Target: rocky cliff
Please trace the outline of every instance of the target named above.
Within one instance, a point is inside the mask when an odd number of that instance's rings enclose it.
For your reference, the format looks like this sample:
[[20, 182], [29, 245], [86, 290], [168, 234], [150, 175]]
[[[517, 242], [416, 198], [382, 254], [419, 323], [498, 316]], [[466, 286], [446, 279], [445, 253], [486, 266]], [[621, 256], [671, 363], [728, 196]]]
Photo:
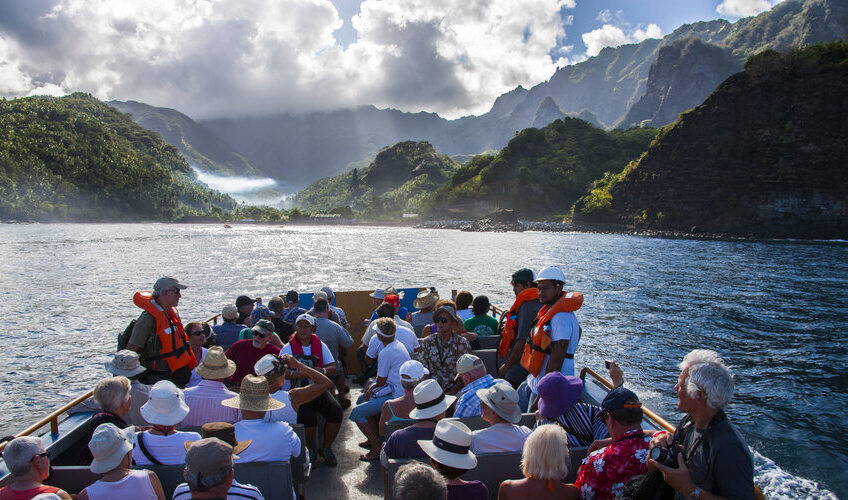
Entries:
[[731, 76], [700, 106], [682, 116], [659, 137], [640, 160], [627, 167], [621, 175], [607, 177], [573, 207], [575, 223], [613, 223], [645, 228], [777, 237], [848, 238], [848, 41], [813, 46], [781, 55], [771, 50], [748, 61], [745, 71]]

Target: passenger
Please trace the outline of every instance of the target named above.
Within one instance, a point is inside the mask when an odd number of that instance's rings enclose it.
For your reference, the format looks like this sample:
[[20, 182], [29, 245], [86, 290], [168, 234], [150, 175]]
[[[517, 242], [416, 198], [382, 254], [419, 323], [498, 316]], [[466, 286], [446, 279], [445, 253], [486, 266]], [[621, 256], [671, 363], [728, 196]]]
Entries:
[[158, 465], [169, 465], [184, 464], [185, 454], [184, 442], [192, 439], [196, 440], [201, 438], [196, 432], [188, 432], [176, 431], [175, 427], [183, 421], [190, 411], [184, 400], [182, 391], [169, 381], [159, 381], [151, 389], [148, 402], [141, 409], [142, 417], [153, 426], [151, 430], [136, 433], [134, 437], [135, 448], [133, 452], [133, 458], [137, 466]]
[[[348, 348], [353, 344], [353, 340], [349, 333], [338, 323], [328, 318], [331, 310], [329, 310], [329, 302], [324, 298], [320, 297], [314, 301], [313, 313], [316, 323], [316, 329], [315, 334], [322, 342], [328, 346], [334, 359], [338, 360], [340, 366], [343, 358], [346, 354]], [[336, 374], [331, 378], [338, 389], [338, 401], [343, 408], [349, 407], [351, 403], [349, 399], [343, 395], [341, 381], [344, 377], [344, 372], [339, 365]]]
[[530, 394], [531, 405], [535, 404], [538, 382], [546, 373], [558, 371], [565, 375], [574, 375], [574, 354], [578, 347], [580, 328], [570, 302], [571, 294], [566, 294], [563, 290], [565, 278], [561, 270], [555, 267], [548, 267], [540, 271], [536, 279], [540, 302], [544, 305], [539, 311], [530, 337], [525, 345], [521, 360], [522, 366], [529, 372], [526, 381]]
[[252, 339], [255, 331], [262, 331], [268, 338], [268, 344], [275, 347], [282, 349], [284, 344], [281, 338], [277, 334], [275, 324], [269, 319], [259, 319], [254, 323], [253, 327], [242, 329], [239, 334], [239, 340], [247, 340]]
[[[204, 327], [209, 328], [205, 323], [194, 321], [186, 324], [185, 331], [188, 337], [188, 342], [193, 354], [199, 365], [202, 361], [207, 351], [203, 346], [207, 339]], [[202, 379], [196, 372], [196, 368], [191, 371], [191, 377], [189, 381], [186, 385], [186, 388], [192, 387], [198, 385]]]
[[[330, 302], [327, 294], [323, 291], [319, 290], [313, 294], [313, 308], [309, 309], [306, 313], [315, 316], [315, 311], [314, 307], [315, 303], [319, 300]], [[328, 305], [326, 317], [341, 326], [341, 318], [337, 312]]]
[[[406, 324], [409, 320], [410, 316], [406, 307], [400, 306], [399, 300], [404, 297], [404, 292], [399, 292], [393, 287], [389, 287], [385, 289], [378, 289], [369, 295], [372, 299], [375, 309], [370, 318], [365, 321], [366, 325], [377, 318], [376, 308], [382, 303], [388, 301], [394, 304], [397, 311], [398, 318], [396, 318], [396, 324], [398, 319], [401, 320], [403, 325], [409, 327], [411, 330], [411, 325], [407, 326]], [[390, 298], [390, 296], [396, 296], [396, 301], [394, 298]]]
[[638, 395], [623, 387], [618, 387], [609, 392], [601, 404], [603, 411], [600, 418], [607, 425], [612, 442], [604, 448], [590, 453], [581, 465], [574, 485], [584, 500], [601, 500], [612, 499], [621, 494], [626, 483], [632, 476], [647, 473], [646, 461], [651, 438], [644, 433], [641, 427], [643, 413]]
[[413, 392], [416, 386], [424, 379], [429, 376], [429, 372], [421, 363], [416, 360], [410, 360], [403, 363], [399, 370], [401, 385], [404, 391], [403, 396], [388, 401], [383, 405], [378, 430], [381, 437], [385, 437], [385, 425], [387, 422], [410, 421], [414, 420], [409, 417], [411, 410], [415, 408], [415, 402]]
[[487, 373], [486, 368], [482, 360], [474, 354], [463, 354], [456, 363], [456, 379], [462, 382], [462, 386], [457, 395], [458, 397], [453, 417], [458, 418], [481, 416], [482, 412], [480, 399], [477, 390], [491, 387], [500, 382], [507, 383], [501, 379], [495, 379]]
[[190, 379], [191, 371], [198, 363], [190, 349], [177, 308], [181, 295], [181, 290], [186, 289], [186, 285], [171, 277], [163, 277], [155, 281], [152, 292], [136, 292], [133, 298], [134, 304], [144, 310], [136, 321], [126, 348], [139, 353], [140, 361], [147, 370], [142, 381], [149, 385], [162, 380], [169, 380], [180, 387], [184, 387]]
[[376, 325], [378, 332], [378, 337], [384, 346], [378, 357], [377, 381], [372, 385], [368, 386], [358, 400], [350, 415], [350, 419], [355, 422], [368, 440], [370, 451], [358, 458], [363, 461], [373, 461], [379, 459], [379, 446], [378, 427], [379, 419], [384, 403], [393, 398], [401, 397], [403, 393], [400, 376], [400, 368], [403, 363], [410, 360], [406, 347], [396, 340], [395, 332], [396, 328], [394, 321], [390, 318], [378, 318], [372, 324]]
[[467, 291], [463, 290], [456, 294], [455, 300], [457, 311], [457, 315], [463, 322], [473, 316], [473, 312], [470, 308], [473, 301], [473, 295]]
[[433, 322], [432, 315], [436, 302], [438, 299], [438, 294], [433, 287], [420, 292], [419, 293], [413, 303], [413, 306], [419, 310], [411, 314], [410, 322], [417, 337], [421, 337], [422, 331], [424, 327]]
[[299, 307], [299, 293], [295, 290], [289, 290], [285, 296], [286, 308], [283, 316], [283, 320], [292, 324], [293, 325], [299, 316], [306, 313], [306, 309]]
[[491, 336], [496, 335], [498, 327], [498, 320], [488, 314], [491, 306], [488, 296], [482, 295], [473, 298], [472, 309], [473, 317], [469, 318], [464, 321], [464, 328], [469, 331], [473, 332], [479, 336]]
[[417, 461], [413, 461], [402, 466], [398, 470], [395, 477], [394, 492], [394, 499], [399, 500], [445, 500], [447, 493], [446, 483], [444, 477], [432, 468]]
[[[733, 374], [715, 351], [698, 349], [690, 352], [679, 365], [681, 371], [675, 389], [678, 395], [678, 409], [686, 414], [678, 425], [671, 442], [676, 444], [679, 451], [674, 466], [664, 465], [649, 458], [649, 469], [657, 468], [661, 471], [667, 484], [686, 498], [704, 498], [755, 499], [753, 481], [753, 460], [747, 444], [725, 414], [724, 409], [730, 402], [734, 389]], [[651, 446], [668, 448], [669, 435], [657, 433]]]
[[270, 320], [273, 315], [272, 311], [266, 306], [261, 303], [261, 299], [257, 298], [254, 307], [253, 311], [251, 311], [249, 319], [247, 320], [249, 325], [252, 326], [256, 324], [260, 320]]
[[[332, 387], [332, 382], [321, 373], [301, 363], [292, 356], [285, 354], [279, 357], [272, 355], [266, 355], [256, 363], [255, 370], [258, 375], [264, 376], [268, 381], [271, 397], [285, 404], [283, 408], [266, 412], [265, 421], [282, 421], [292, 425], [297, 423], [298, 410], [301, 406], [310, 402], [321, 396]], [[286, 374], [290, 371], [295, 371], [306, 374], [311, 384], [286, 390], [282, 387], [286, 381]]]
[[[217, 438], [232, 448], [232, 457], [235, 461], [243, 451], [251, 445], [252, 441], [250, 440], [240, 442], [236, 440], [235, 431], [233, 424], [219, 422], [213, 422], [204, 425], [201, 429], [202, 439]], [[259, 489], [252, 485], [239, 483], [233, 477], [232, 484], [226, 494], [226, 500], [265, 500]], [[172, 500], [188, 500], [193, 497], [188, 483], [182, 483], [176, 487], [172, 496]], [[184, 445], [187, 453], [195, 441], [187, 441]], [[189, 457], [187, 456], [187, 467], [189, 464]]]
[[[365, 363], [370, 364], [375, 360], [383, 345], [376, 336], [377, 329], [373, 322], [369, 326], [364, 335], [362, 340], [363, 346], [367, 346]], [[396, 339], [404, 345], [411, 356], [420, 349], [420, 344], [418, 338], [412, 330], [406, 327], [398, 325], [395, 321], [396, 327]], [[396, 318], [395, 307], [387, 302], [385, 302], [377, 308], [378, 318], [390, 318], [394, 320]]]
[[240, 340], [234, 343], [226, 352], [226, 357], [234, 361], [236, 365], [236, 370], [230, 380], [228, 385], [232, 387], [240, 384], [245, 375], [250, 374], [255, 374], [253, 371], [255, 363], [265, 355], [268, 354], [279, 355], [280, 351], [279, 347], [269, 344], [269, 339], [273, 334], [273, 323], [263, 321], [256, 325], [252, 329], [252, 338]]
[[330, 305], [330, 309], [336, 313], [339, 317], [340, 321], [337, 321], [342, 327], [349, 331], [350, 331], [350, 325], [347, 320], [346, 315], [343, 309], [334, 305], [335, 297], [333, 289], [328, 286], [324, 286], [320, 291], [324, 292]]
[[[473, 349], [479, 349], [480, 347], [479, 342], [475, 333], [467, 331], [464, 327], [464, 321], [459, 319], [456, 326], [453, 331], [467, 340]], [[426, 325], [422, 330], [422, 338], [427, 337], [436, 332], [437, 328], [435, 322], [435, 311], [434, 313], [434, 324]], [[450, 307], [455, 310], [456, 308], [454, 301], [447, 299], [441, 299], [436, 302], [435, 307], [436, 310], [444, 306]]]
[[[499, 376], [507, 380], [516, 388], [527, 379], [528, 372], [521, 366], [520, 361], [526, 341], [529, 337], [530, 331], [537, 314], [542, 305], [538, 298], [538, 292], [535, 281], [535, 274], [531, 269], [524, 268], [513, 273], [511, 283], [516, 299], [508, 311], [498, 350], [498, 358], [507, 358], [498, 371]], [[528, 407], [522, 404], [522, 408]]]
[[437, 333], [421, 340], [421, 348], [417, 355], [419, 361], [427, 368], [431, 375], [448, 394], [455, 394], [459, 389], [459, 384], [455, 385], [456, 371], [456, 363], [463, 354], [471, 353], [471, 346], [465, 338], [453, 332], [460, 322], [453, 307], [441, 306], [434, 311], [433, 316], [437, 329]]
[[77, 496], [77, 500], [111, 500], [119, 498], [130, 498], [134, 500], [165, 500], [165, 495], [161, 484], [154, 471], [144, 470], [132, 470], [133, 429], [120, 430], [112, 424], [107, 423], [99, 426], [95, 431], [88, 445], [94, 458], [90, 467], [92, 474], [102, 474], [101, 478], [81, 491]]
[[70, 500], [71, 496], [61, 489], [41, 484], [50, 474], [50, 458], [43, 446], [41, 439], [33, 436], [22, 436], [11, 440], [3, 450], [3, 460], [11, 475], [11, 480], [7, 486], [0, 488], [0, 500], [29, 500], [40, 494], [53, 493], [64, 499]]
[[[310, 451], [310, 460], [314, 464], [316, 456], [320, 455], [328, 466], [334, 467], [338, 464], [331, 447], [339, 431], [344, 413], [339, 403], [328, 390], [310, 402], [301, 405], [298, 411], [298, 423], [304, 424], [306, 444]], [[282, 353], [294, 356], [300, 363], [318, 370], [330, 379], [335, 375], [337, 365], [328, 347], [314, 333], [316, 329], [316, 319], [308, 314], [301, 314], [294, 323], [296, 332], [285, 346]], [[327, 421], [324, 428], [322, 446], [316, 451], [314, 445], [318, 413]], [[310, 378], [305, 372], [295, 371], [290, 374], [293, 386], [301, 386], [309, 383]]]
[[223, 320], [222, 324], [213, 326], [212, 329], [216, 336], [216, 344], [226, 351], [230, 346], [238, 340], [239, 332], [247, 326], [238, 322], [239, 312], [235, 305], [228, 304], [223, 307], [221, 315]]
[[471, 449], [474, 454], [498, 452], [518, 452], [523, 450], [524, 444], [531, 431], [528, 427], [517, 425], [522, 415], [518, 401], [518, 393], [507, 383], [503, 381], [491, 387], [477, 390], [477, 396], [482, 403], [482, 417], [490, 426], [485, 429], [474, 431]]
[[526, 440], [522, 454], [521, 467], [525, 479], [517, 480], [507, 480], [501, 483], [498, 494], [498, 500], [575, 500], [580, 497], [578, 490], [574, 486], [563, 484], [560, 480], [568, 475], [570, 464], [569, 450], [566, 441], [566, 433], [562, 428], [552, 425], [545, 425], [535, 429]]
[[465, 481], [459, 478], [464, 474], [477, 466], [477, 458], [470, 450], [473, 435], [466, 425], [458, 421], [441, 420], [437, 425], [432, 440], [419, 440], [419, 444], [426, 454], [430, 457], [433, 468], [446, 478], [447, 488], [447, 500], [488, 500], [488, 489], [481, 481]]
[[130, 382], [131, 407], [124, 419], [131, 425], [141, 426], [146, 424], [141, 415], [140, 410], [141, 406], [147, 402], [150, 386], [139, 381], [140, 375], [145, 371], [144, 367], [140, 365], [138, 354], [129, 350], [121, 350], [114, 354], [110, 362], [105, 363], [106, 370], [113, 375], [127, 377]]
[[274, 297], [269, 300], [268, 307], [272, 313], [272, 317], [270, 319], [274, 325], [274, 331], [280, 339], [288, 339], [294, 332], [294, 325], [284, 320], [283, 317], [285, 310], [285, 300], [279, 297]]
[[210, 422], [225, 422], [234, 423], [240, 418], [237, 411], [221, 405], [221, 401], [235, 397], [237, 394], [227, 389], [224, 382], [236, 371], [236, 364], [231, 360], [227, 359], [221, 347], [216, 346], [209, 349], [201, 364], [195, 370], [201, 381], [197, 386], [189, 388], [184, 391], [185, 402], [190, 411], [181, 424], [188, 427], [199, 427]]
[[246, 295], [241, 295], [236, 298], [235, 305], [238, 311], [238, 317], [237, 322], [245, 325], [248, 327], [254, 326], [250, 321], [250, 315], [255, 307], [256, 300]]
[[301, 441], [289, 424], [281, 421], [265, 421], [266, 412], [282, 408], [284, 404], [270, 397], [269, 386], [265, 377], [247, 375], [242, 381], [239, 396], [223, 401], [222, 405], [240, 410], [243, 418], [234, 425], [236, 438], [240, 441], [252, 441], [251, 446], [240, 453], [237, 463], [253, 462], [286, 461], [301, 455]]
[[[190, 499], [229, 499], [228, 493], [234, 481], [233, 456], [233, 450], [231, 446], [217, 438], [206, 438], [193, 443], [185, 455], [185, 462], [184, 477], [191, 494]], [[181, 500], [187, 497], [182, 495]]]
[[[93, 416], [87, 423], [86, 433], [81, 442], [88, 443], [99, 425], [106, 423], [110, 423], [122, 430], [130, 425], [125, 421], [132, 405], [130, 381], [125, 377], [121, 376], [115, 376], [102, 379], [96, 384], [93, 393], [94, 399], [101, 411]], [[78, 463], [89, 465], [93, 457], [88, 448], [84, 447], [80, 451]], [[141, 411], [144, 421], [144, 413]]]
[[579, 377], [563, 375], [559, 372], [552, 372], [544, 376], [537, 386], [539, 392], [538, 413], [543, 419], [537, 421], [536, 427], [548, 424], [555, 424], [563, 428], [567, 433], [569, 446], [575, 447], [590, 446], [594, 441], [605, 439], [608, 435], [608, 431], [605, 421], [602, 417], [603, 409], [597, 406], [579, 401], [583, 388], [583, 382]]

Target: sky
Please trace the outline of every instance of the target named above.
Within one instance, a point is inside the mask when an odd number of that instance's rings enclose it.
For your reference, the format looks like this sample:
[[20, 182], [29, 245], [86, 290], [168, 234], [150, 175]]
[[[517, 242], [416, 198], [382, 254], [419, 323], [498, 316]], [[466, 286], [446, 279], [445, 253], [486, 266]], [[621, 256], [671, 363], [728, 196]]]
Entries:
[[550, 78], [557, 69], [595, 55], [603, 48], [665, 36], [684, 23], [721, 18], [733, 21], [771, 9], [777, 0], [123, 0], [0, 0], [0, 96], [8, 98], [87, 92], [101, 99], [133, 100], [178, 110], [195, 119], [305, 113], [365, 105], [436, 113], [448, 118], [486, 113], [499, 95], [520, 85], [529, 88]]

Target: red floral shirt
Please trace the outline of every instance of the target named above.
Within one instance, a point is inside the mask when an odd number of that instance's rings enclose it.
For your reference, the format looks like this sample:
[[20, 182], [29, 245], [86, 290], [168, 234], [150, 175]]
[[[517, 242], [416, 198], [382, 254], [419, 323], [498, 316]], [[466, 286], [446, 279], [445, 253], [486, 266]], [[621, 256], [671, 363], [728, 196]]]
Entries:
[[644, 436], [641, 428], [627, 432], [618, 440], [606, 447], [592, 453], [584, 459], [574, 485], [580, 490], [581, 498], [585, 500], [605, 500], [612, 499], [623, 492], [623, 488], [628, 479], [634, 475], [647, 473], [646, 464], [651, 437]]

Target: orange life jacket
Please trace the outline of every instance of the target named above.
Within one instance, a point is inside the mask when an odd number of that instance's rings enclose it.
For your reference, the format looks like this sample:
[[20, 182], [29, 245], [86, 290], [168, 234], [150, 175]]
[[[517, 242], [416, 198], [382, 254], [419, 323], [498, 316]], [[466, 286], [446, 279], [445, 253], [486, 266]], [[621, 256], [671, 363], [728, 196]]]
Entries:
[[133, 297], [134, 304], [151, 314], [155, 320], [155, 328], [160, 347], [158, 354], [150, 358], [146, 358], [148, 369], [151, 369], [156, 361], [165, 360], [171, 373], [186, 366], [193, 370], [198, 363], [190, 347], [177, 309], [173, 306], [166, 314], [165, 309], [156, 302], [150, 292], [136, 292]]
[[[546, 327], [555, 314], [562, 312], [572, 312], [582, 307], [583, 295], [579, 292], [564, 293], [552, 306], [544, 306], [539, 310], [530, 335], [524, 349], [520, 363], [531, 375], [538, 376], [545, 359], [550, 353], [551, 336]], [[567, 358], [573, 359], [573, 355], [566, 354]]]
[[518, 293], [515, 301], [508, 311], [506, 320], [503, 331], [501, 333], [501, 339], [497, 353], [500, 358], [506, 358], [512, 345], [514, 338], [515, 340], [518, 312], [520, 307], [526, 302], [534, 300], [538, 300], [538, 289], [534, 287], [524, 289]]

